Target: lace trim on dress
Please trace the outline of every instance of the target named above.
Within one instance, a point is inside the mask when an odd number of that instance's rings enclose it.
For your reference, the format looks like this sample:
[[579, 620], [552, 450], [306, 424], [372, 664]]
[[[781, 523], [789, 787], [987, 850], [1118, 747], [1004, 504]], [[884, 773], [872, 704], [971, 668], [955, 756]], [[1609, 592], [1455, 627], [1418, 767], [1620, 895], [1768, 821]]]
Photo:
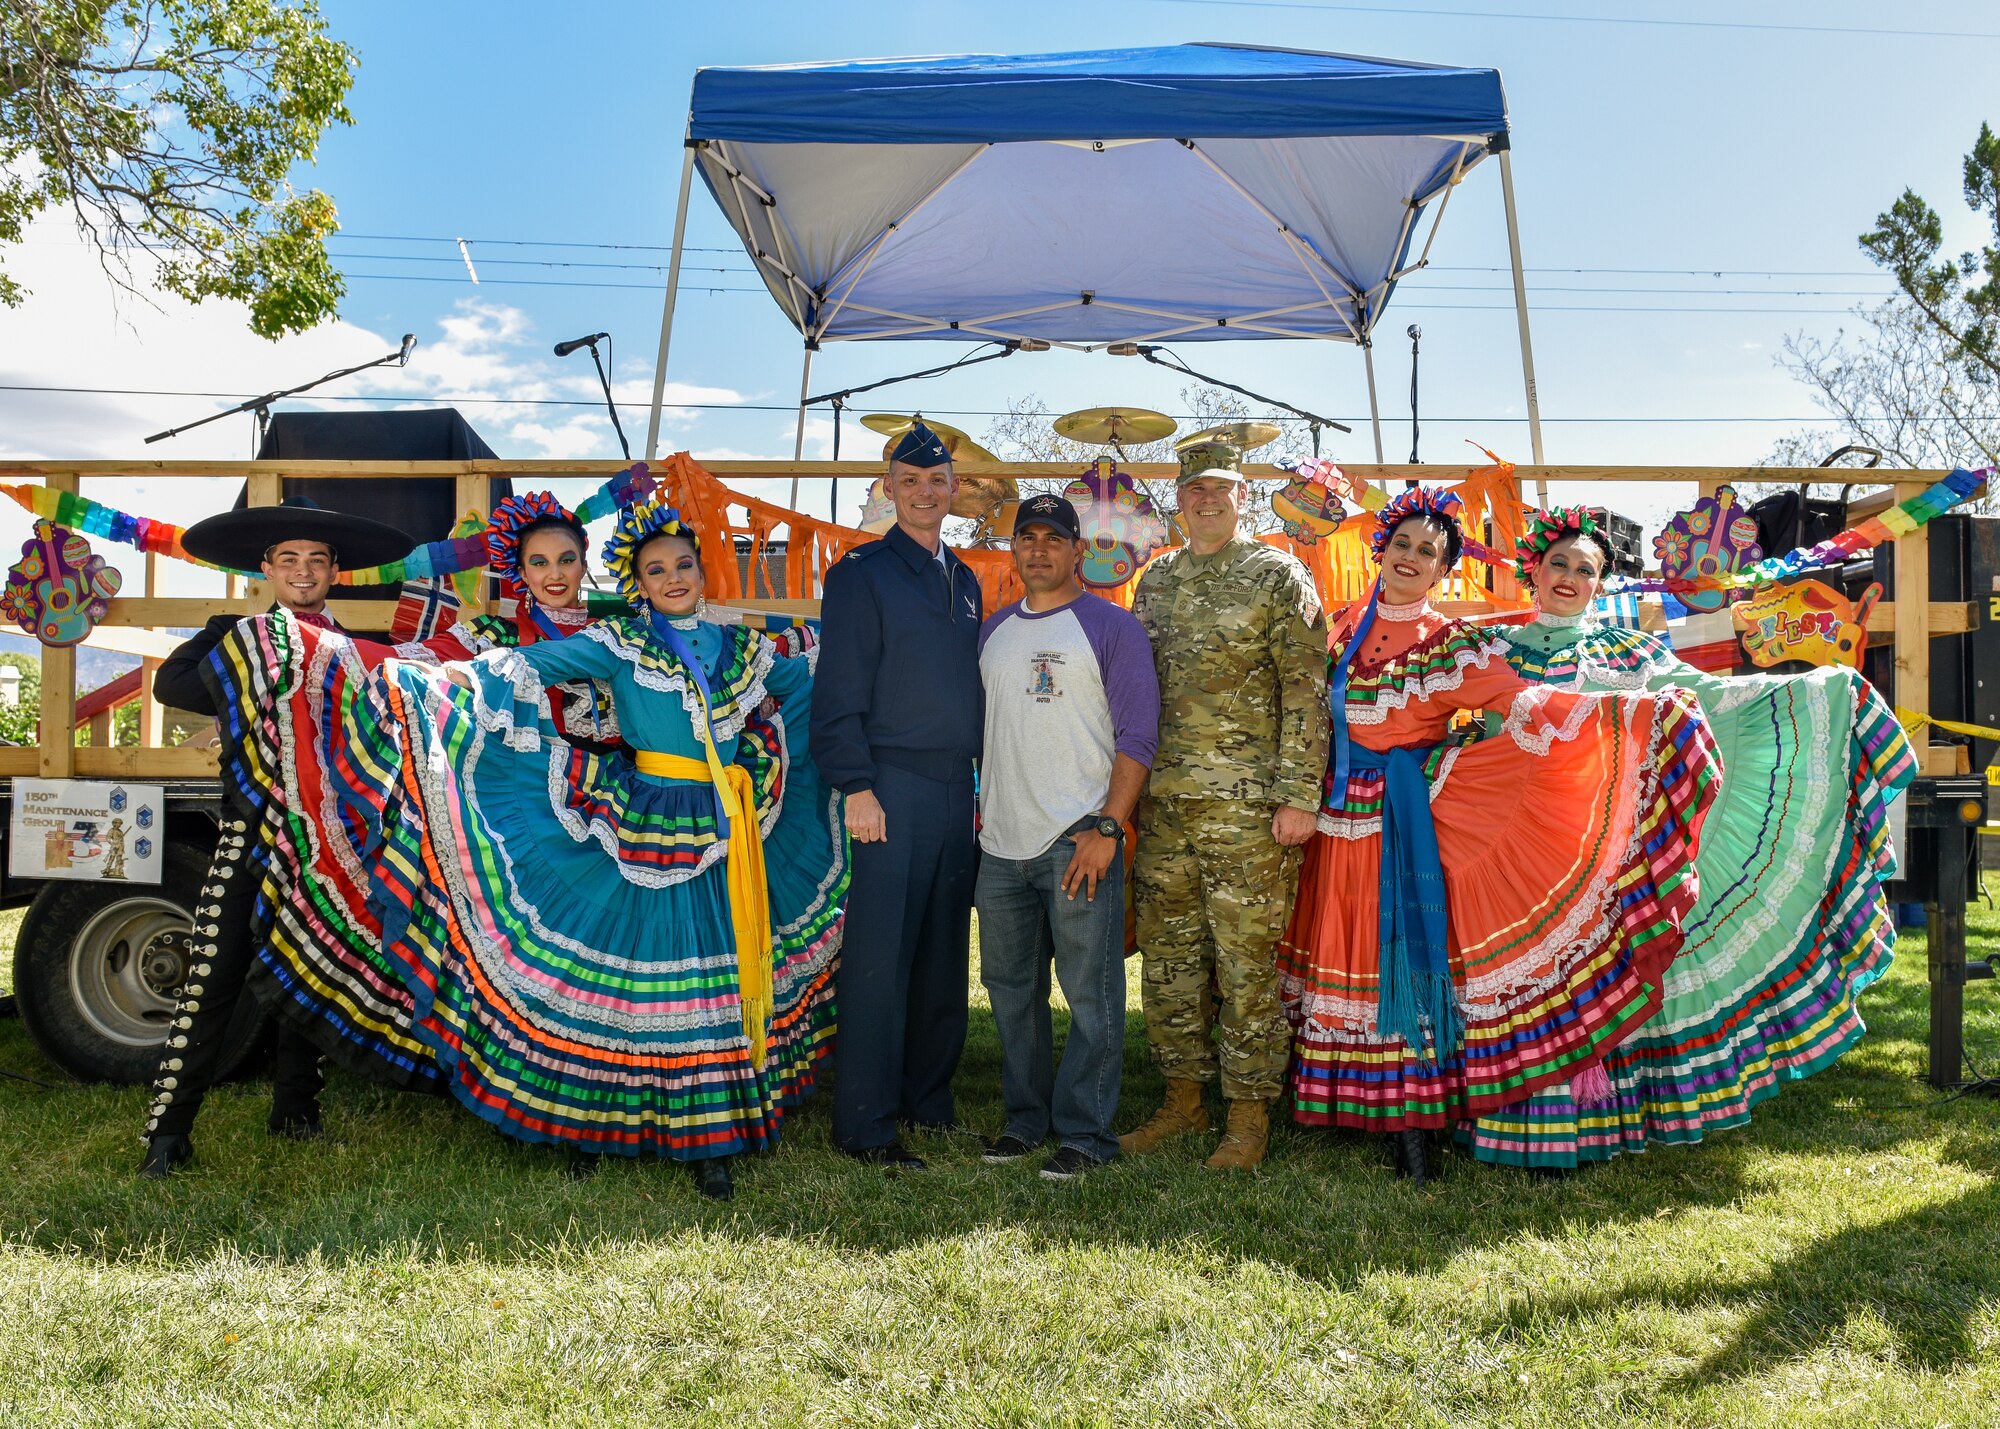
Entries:
[[[1571, 742], [1576, 738], [1586, 718], [1597, 709], [1602, 708], [1602, 701], [1611, 697], [1572, 693], [1573, 704], [1562, 722], [1554, 725], [1541, 718], [1542, 708], [1549, 703], [1552, 695], [1559, 693], [1546, 686], [1532, 686], [1515, 696], [1501, 729], [1521, 749], [1537, 756], [1546, 756], [1555, 742]], [[1530, 731], [1531, 720], [1536, 726]]]
[[1564, 615], [1543, 611], [1538, 609], [1530, 623], [1537, 626], [1557, 628], [1578, 628], [1592, 623], [1592, 616], [1588, 610], [1569, 615]]
[[1406, 604], [1395, 604], [1378, 600], [1376, 607], [1377, 618], [1389, 621], [1404, 622], [1418, 619], [1433, 612], [1427, 596]]
[[[1385, 686], [1368, 691], [1368, 703], [1362, 703], [1350, 695], [1346, 716], [1351, 725], [1378, 725], [1386, 722], [1389, 711], [1405, 708], [1412, 699], [1427, 699], [1433, 695], [1458, 688], [1464, 683], [1464, 670], [1471, 668], [1484, 669], [1495, 657], [1505, 661], [1506, 647], [1503, 642], [1488, 639], [1477, 645], [1462, 645], [1453, 651], [1451, 668], [1423, 676], [1405, 679], [1393, 686]], [[1381, 673], [1386, 676], [1404, 657], [1398, 656]]]
[[[631, 666], [631, 677], [641, 686], [663, 694], [678, 694], [683, 708], [698, 729], [703, 710], [700, 693], [675, 660], [650, 646], [633, 642], [620, 620], [594, 623], [580, 632], [582, 638], [598, 641]], [[725, 651], [731, 639], [750, 640], [748, 680], [733, 690], [713, 690], [721, 705], [710, 713], [718, 743], [740, 736], [749, 717], [760, 708], [766, 697], [765, 681], [776, 655], [772, 642], [746, 627], [725, 627]]]

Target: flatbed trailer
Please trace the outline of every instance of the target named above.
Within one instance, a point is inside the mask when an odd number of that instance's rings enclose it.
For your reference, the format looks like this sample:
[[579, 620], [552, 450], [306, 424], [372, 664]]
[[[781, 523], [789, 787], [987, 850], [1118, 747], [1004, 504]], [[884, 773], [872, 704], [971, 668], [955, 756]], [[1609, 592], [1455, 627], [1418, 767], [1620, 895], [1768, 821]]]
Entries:
[[[151, 691], [157, 657], [144, 658], [137, 689], [139, 739], [129, 747], [109, 743], [110, 720], [100, 719], [90, 743], [79, 746], [74, 650], [43, 649], [40, 731], [34, 747], [0, 747], [0, 828], [6, 827], [15, 778], [122, 780], [166, 788], [166, 875], [158, 888], [0, 878], [0, 904], [29, 907], [14, 956], [16, 995], [28, 1027], [49, 1060], [80, 1078], [133, 1082], [149, 1077], [187, 961], [189, 915], [213, 845], [222, 797], [214, 748], [161, 746], [162, 712]], [[1976, 772], [1995, 757], [1994, 745], [1974, 746], [1984, 758], [1962, 773], [1965, 745], [1919, 745], [1924, 772], [1909, 801], [1912, 827], [1933, 831], [1913, 840], [1899, 887], [1902, 897], [1931, 905], [1933, 1028], [1930, 1080], [1941, 1087], [1960, 1084], [1964, 1056], [1958, 1020], [1963, 984], [1991, 971], [1965, 957], [1963, 908], [1977, 885], [1976, 831], [1987, 819], [1987, 786]], [[625, 463], [490, 460], [197, 462], [132, 461], [0, 463], [0, 481], [36, 483], [72, 493], [101, 480], [241, 478], [252, 505], [276, 504], [290, 479], [448, 478], [456, 483], [458, 510], [485, 511], [494, 477], [510, 477], [525, 491], [556, 478], [603, 479], [625, 469]], [[1929, 527], [1919, 527], [1894, 541], [1893, 590], [1867, 617], [1872, 645], [1894, 647], [1873, 676], [1896, 707], [1916, 715], [1932, 714], [1932, 641], [2000, 631], [2000, 569], [1981, 571], [1952, 599], [1934, 598]], [[1672, 484], [1705, 496], [1725, 484], [1822, 482], [1823, 469], [1523, 465], [1514, 471], [1515, 494], [1545, 501], [1548, 483], [1591, 483], [1595, 502], [1615, 508], [1619, 486]], [[146, 556], [143, 593], [112, 599], [104, 630], [131, 647], [172, 628], [198, 627], [215, 613], [256, 613], [270, 604], [261, 582], [232, 580], [222, 596], [189, 598], [158, 595], [158, 556]], [[791, 480], [799, 510], [829, 510], [843, 486], [851, 502], [881, 470], [880, 462], [716, 461], [705, 468], [728, 485], [755, 479]], [[1934, 485], [1943, 471], [1870, 471], [1877, 495], [1854, 504], [1856, 520]], [[1479, 614], [1507, 608], [1516, 593], [1511, 574], [1500, 568], [1440, 606], [1455, 613]], [[818, 600], [768, 577], [732, 604], [795, 616], [816, 615]], [[1353, 464], [1343, 468], [1350, 477], [1396, 490], [1409, 480], [1452, 481], [1461, 469], [1441, 466]], [[357, 634], [380, 632], [394, 611], [392, 603], [335, 599], [333, 615]], [[964, 463], [961, 474], [1032, 478], [1073, 477], [1074, 463]], [[1162, 463], [1126, 463], [1121, 468], [1137, 480], [1171, 481], [1175, 468]], [[1278, 468], [1248, 464], [1251, 479], [1285, 480]], [[1968, 865], [1958, 842], [1936, 857], [1937, 838], [1947, 836], [1974, 850]], [[2000, 659], [1985, 682], [2000, 687]]]

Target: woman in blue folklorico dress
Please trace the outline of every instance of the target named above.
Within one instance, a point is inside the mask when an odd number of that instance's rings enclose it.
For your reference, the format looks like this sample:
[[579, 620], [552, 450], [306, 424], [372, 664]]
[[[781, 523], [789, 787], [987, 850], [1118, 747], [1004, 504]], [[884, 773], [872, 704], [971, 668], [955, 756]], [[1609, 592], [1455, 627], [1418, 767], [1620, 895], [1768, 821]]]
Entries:
[[[400, 786], [384, 816], [384, 855], [371, 892], [385, 944], [415, 997], [415, 1024], [462, 1103], [509, 1135], [596, 1154], [657, 1155], [690, 1163], [704, 1195], [730, 1196], [729, 1157], [775, 1145], [786, 1109], [812, 1090], [832, 1033], [831, 975], [840, 939], [847, 867], [836, 797], [819, 781], [806, 749], [812, 654], [782, 659], [764, 634], [701, 620], [699, 539], [673, 509], [652, 501], [625, 511], [603, 554], [635, 613], [593, 625], [566, 640], [490, 651], [449, 670], [452, 686], [413, 664], [384, 666], [381, 694], [400, 748]], [[548, 685], [583, 678], [608, 682], [627, 749], [598, 753], [565, 743], [551, 719]]]

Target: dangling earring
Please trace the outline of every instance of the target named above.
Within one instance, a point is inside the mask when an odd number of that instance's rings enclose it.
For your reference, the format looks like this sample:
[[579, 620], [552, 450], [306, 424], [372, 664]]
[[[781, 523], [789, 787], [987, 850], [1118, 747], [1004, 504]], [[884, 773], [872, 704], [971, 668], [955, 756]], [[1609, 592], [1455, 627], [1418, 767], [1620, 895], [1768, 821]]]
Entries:
[[705, 595], [698, 596], [694, 614], [697, 619], [703, 618], [706, 614], [707, 606]]

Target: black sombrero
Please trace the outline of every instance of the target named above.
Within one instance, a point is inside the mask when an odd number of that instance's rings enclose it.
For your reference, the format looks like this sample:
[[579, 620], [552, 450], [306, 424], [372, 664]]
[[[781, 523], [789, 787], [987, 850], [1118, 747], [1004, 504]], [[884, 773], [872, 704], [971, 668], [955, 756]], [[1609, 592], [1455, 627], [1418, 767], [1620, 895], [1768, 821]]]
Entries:
[[311, 540], [333, 547], [340, 567], [350, 570], [365, 569], [407, 557], [418, 543], [400, 529], [375, 520], [324, 509], [305, 497], [292, 497], [275, 506], [248, 507], [205, 518], [184, 531], [182, 547], [195, 558], [234, 570], [255, 571], [269, 548], [287, 540]]

